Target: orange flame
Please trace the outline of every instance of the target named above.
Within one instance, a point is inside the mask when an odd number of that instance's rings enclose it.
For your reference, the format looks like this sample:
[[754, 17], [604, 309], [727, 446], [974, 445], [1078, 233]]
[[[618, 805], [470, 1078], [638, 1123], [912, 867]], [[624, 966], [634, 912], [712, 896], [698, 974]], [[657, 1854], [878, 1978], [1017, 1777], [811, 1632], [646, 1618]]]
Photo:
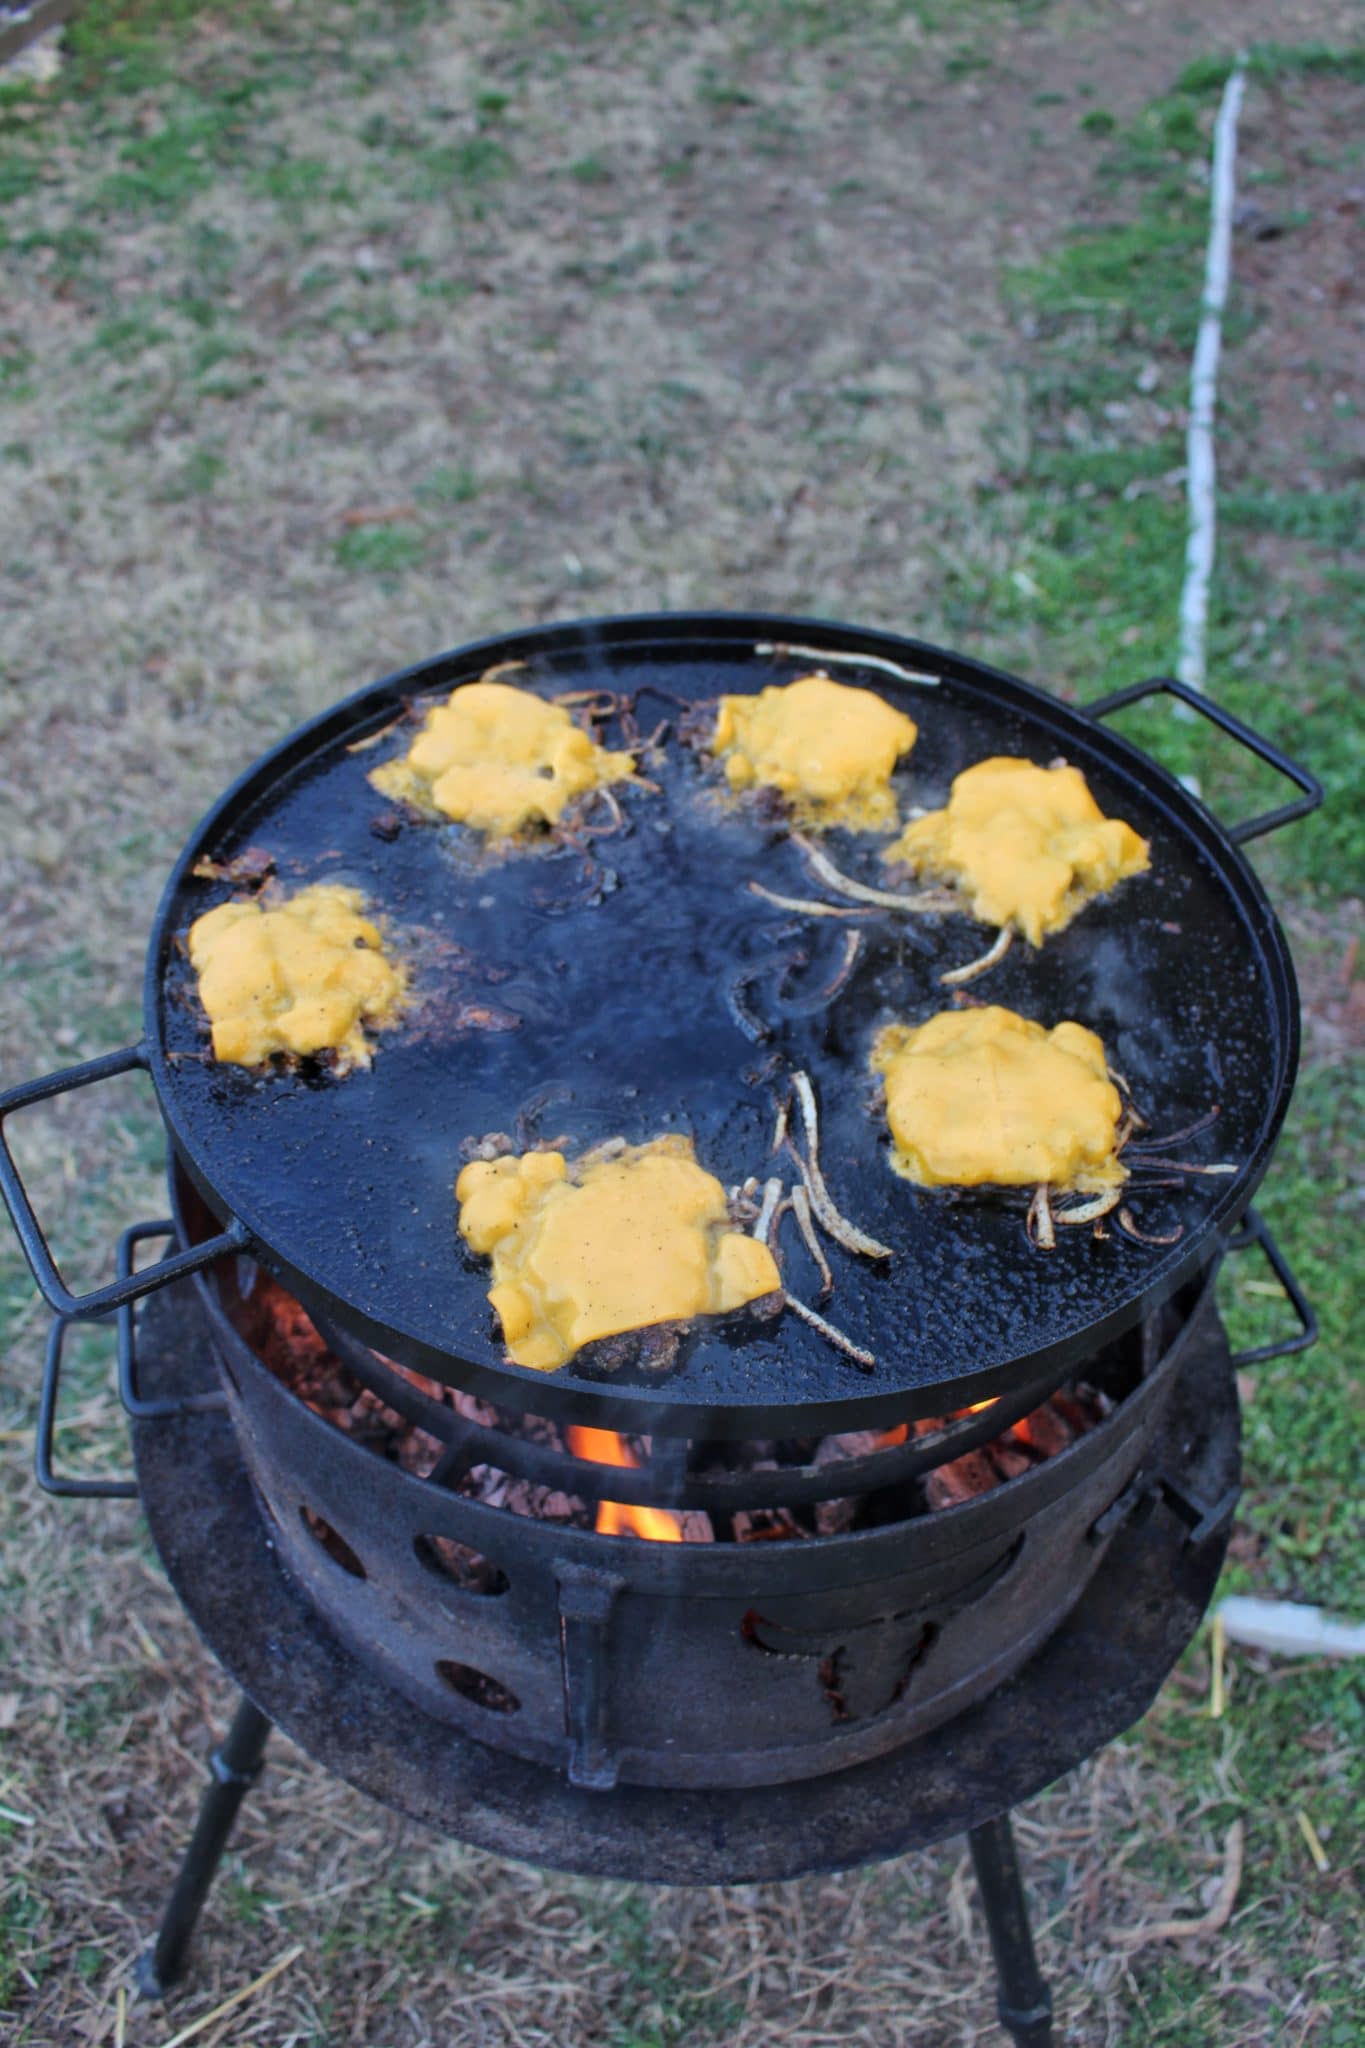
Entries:
[[[598, 1505], [596, 1527], [598, 1533], [610, 1535], [635, 1535], [647, 1540], [677, 1542], [682, 1540], [682, 1531], [676, 1517], [664, 1510], [603, 1500]], [[612, 1431], [571, 1425], [566, 1432], [567, 1446], [575, 1457], [599, 1464], [635, 1469], [638, 1462], [631, 1453], [623, 1437]]]
[[[901, 1424], [877, 1433], [873, 1441], [873, 1449], [880, 1450], [899, 1447], [909, 1439], [909, 1424]], [[954, 1417], [982, 1412], [995, 1404], [996, 1396], [954, 1412]], [[937, 1428], [943, 1425], [937, 1423], [929, 1426]]]

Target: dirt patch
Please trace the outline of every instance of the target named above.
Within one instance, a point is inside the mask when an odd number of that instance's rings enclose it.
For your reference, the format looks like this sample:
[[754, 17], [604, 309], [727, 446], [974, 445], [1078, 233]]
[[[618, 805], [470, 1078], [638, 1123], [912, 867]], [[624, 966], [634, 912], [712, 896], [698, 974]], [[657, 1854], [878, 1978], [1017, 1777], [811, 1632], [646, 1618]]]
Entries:
[[1234, 260], [1238, 294], [1257, 308], [1254, 333], [1230, 352], [1227, 387], [1255, 403], [1255, 427], [1233, 444], [1225, 481], [1234, 489], [1248, 478], [1265, 487], [1315, 493], [1365, 476], [1365, 165], [1358, 151], [1362, 98], [1360, 86], [1322, 77], [1267, 80], [1252, 95], [1240, 138], [1241, 176]]

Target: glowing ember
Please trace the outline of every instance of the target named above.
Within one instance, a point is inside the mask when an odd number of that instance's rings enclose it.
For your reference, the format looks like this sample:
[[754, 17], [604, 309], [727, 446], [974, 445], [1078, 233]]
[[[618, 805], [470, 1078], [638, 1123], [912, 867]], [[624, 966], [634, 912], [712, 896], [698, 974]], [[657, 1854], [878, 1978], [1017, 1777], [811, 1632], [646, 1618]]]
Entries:
[[[719, 1538], [707, 1514], [602, 1500], [595, 1508], [577, 1493], [524, 1480], [498, 1466], [479, 1464], [466, 1474], [459, 1491], [485, 1505], [534, 1519], [586, 1527], [592, 1518], [597, 1533], [660, 1542], [765, 1541], [837, 1536], [866, 1525], [864, 1495], [839, 1495], [798, 1507], [770, 1506], [733, 1510]], [[249, 1339], [271, 1371], [318, 1415], [379, 1455], [421, 1478], [431, 1474], [443, 1445], [364, 1388], [331, 1352], [302, 1307], [275, 1281], [262, 1274], [250, 1297]], [[1063, 1388], [1012, 1426], [910, 1482], [924, 1496], [917, 1512], [949, 1509], [1013, 1480], [1057, 1455], [1103, 1420], [1113, 1405], [1111, 1397], [1082, 1381]], [[992, 1398], [938, 1417], [822, 1438], [810, 1461], [817, 1466], [835, 1465], [936, 1435], [951, 1422], [996, 1406]], [[386, 1359], [383, 1365], [407, 1384], [486, 1430], [523, 1434], [519, 1421], [486, 1404]], [[573, 1425], [564, 1431], [564, 1447], [574, 1458], [603, 1467], [638, 1469], [641, 1463], [627, 1438], [612, 1431]], [[436, 1561], [462, 1584], [470, 1566], [457, 1543], [454, 1558], [438, 1554]], [[768, 1457], [773, 1446], [754, 1444], [753, 1457]], [[488, 1563], [472, 1551], [476, 1569]]]
[[[682, 1531], [676, 1517], [668, 1511], [602, 1500], [598, 1506], [595, 1526], [597, 1533], [612, 1535], [634, 1535], [646, 1540], [675, 1542], [682, 1541]], [[590, 1462], [635, 1469], [638, 1463], [621, 1435], [611, 1431], [571, 1425], [566, 1432], [567, 1446], [575, 1456]]]
[[[876, 1450], [881, 1450], [899, 1447], [907, 1442], [910, 1431], [909, 1424], [901, 1424], [876, 1433], [869, 1448]], [[954, 1416], [979, 1413], [994, 1405], [996, 1396], [956, 1412]], [[939, 1428], [943, 1425], [936, 1421], [919, 1427], [931, 1430]]]

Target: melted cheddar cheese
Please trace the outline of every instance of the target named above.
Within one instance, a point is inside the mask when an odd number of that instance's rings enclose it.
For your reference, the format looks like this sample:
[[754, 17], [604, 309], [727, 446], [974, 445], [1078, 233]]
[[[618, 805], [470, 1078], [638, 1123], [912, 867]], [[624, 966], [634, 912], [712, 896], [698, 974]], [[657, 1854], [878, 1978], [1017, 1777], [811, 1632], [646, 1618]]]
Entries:
[[384, 956], [379, 928], [363, 916], [364, 898], [356, 888], [320, 883], [271, 908], [255, 900], [225, 902], [194, 921], [188, 936], [189, 957], [199, 979], [199, 995], [211, 1022], [214, 1056], [221, 1061], [256, 1067], [278, 1053], [304, 1056], [334, 1050], [340, 1070], [369, 1064], [371, 1049], [363, 1026], [380, 1027], [394, 1021], [406, 987], [403, 969]]
[[571, 1165], [559, 1151], [545, 1151], [472, 1162], [463, 1169], [456, 1184], [460, 1232], [473, 1251], [491, 1259], [495, 1283], [489, 1291], [512, 1362], [548, 1372], [560, 1366], [581, 1347], [603, 1337], [662, 1323], [731, 1311], [780, 1288], [780, 1277], [768, 1246], [730, 1227], [724, 1189], [698, 1164], [689, 1139], [672, 1135], [612, 1153], [589, 1153]]
[[1088, 901], [1149, 866], [1149, 845], [1125, 822], [1104, 818], [1079, 769], [1064, 765], [1044, 769], [1022, 759], [995, 757], [976, 764], [955, 778], [947, 807], [913, 821], [883, 854], [887, 861], [902, 861], [923, 875], [953, 882], [970, 898], [973, 914], [983, 922], [1016, 929], [1034, 945], [1065, 927]]
[[918, 732], [914, 722], [871, 691], [844, 685], [814, 673], [785, 686], [771, 686], [756, 695], [722, 696], [711, 748], [723, 758], [730, 788], [741, 792], [756, 785], [774, 788], [790, 799], [799, 818], [818, 827], [839, 824], [864, 829], [893, 828], [897, 810], [889, 779], [898, 759], [913, 747]]
[[556, 824], [573, 799], [634, 774], [633, 755], [603, 750], [574, 722], [565, 708], [502, 682], [480, 681], [461, 686], [431, 712], [407, 754], [375, 768], [368, 779], [380, 792], [465, 824], [495, 840], [506, 839], [527, 826]]
[[884, 1078], [887, 1115], [894, 1141], [893, 1166], [908, 1179], [928, 1186], [1030, 1186], [1044, 1183], [1057, 1190], [1096, 1193], [1122, 1183], [1128, 1175], [1117, 1156], [1122, 1100], [1109, 1076], [1103, 1044], [1095, 1034], [1075, 1022], [1062, 1022], [1050, 1030], [999, 1006], [943, 1011], [917, 1027], [892, 1024], [875, 1041], [870, 1065]]

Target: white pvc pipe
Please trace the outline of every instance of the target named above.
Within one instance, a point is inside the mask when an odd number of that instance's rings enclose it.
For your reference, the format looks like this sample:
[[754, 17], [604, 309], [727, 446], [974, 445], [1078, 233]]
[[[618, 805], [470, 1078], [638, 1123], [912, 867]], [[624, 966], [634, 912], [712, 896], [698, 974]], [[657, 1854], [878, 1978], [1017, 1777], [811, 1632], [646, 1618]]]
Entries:
[[1187, 447], [1187, 488], [1188, 526], [1185, 576], [1180, 605], [1180, 643], [1177, 673], [1181, 681], [1200, 692], [1205, 688], [1205, 646], [1209, 585], [1214, 561], [1216, 532], [1216, 481], [1213, 432], [1223, 315], [1230, 273], [1232, 217], [1235, 197], [1236, 128], [1245, 82], [1245, 57], [1240, 53], [1225, 87], [1215, 127], [1211, 179], [1211, 222], [1206, 254], [1202, 310], [1191, 374]]
[[1343, 1658], [1365, 1655], [1365, 1625], [1353, 1624], [1325, 1613], [1322, 1608], [1241, 1596], [1228, 1596], [1217, 1611], [1228, 1640], [1283, 1655]]

